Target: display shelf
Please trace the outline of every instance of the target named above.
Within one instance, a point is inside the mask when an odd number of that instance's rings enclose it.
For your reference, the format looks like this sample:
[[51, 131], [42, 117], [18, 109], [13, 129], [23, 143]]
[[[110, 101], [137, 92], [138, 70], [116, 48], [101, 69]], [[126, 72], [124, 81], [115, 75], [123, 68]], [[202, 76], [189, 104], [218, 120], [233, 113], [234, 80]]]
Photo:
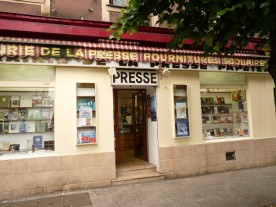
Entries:
[[178, 138], [182, 138], [189, 137], [190, 135], [189, 116], [188, 95], [188, 92], [187, 85], [174, 85], [173, 87], [174, 111], [174, 117], [175, 133], [175, 137]]
[[76, 126], [77, 130], [77, 145], [79, 146], [91, 144], [97, 144], [96, 133], [96, 92], [95, 83], [77, 83], [76, 86], [76, 104], [77, 112], [76, 110], [77, 122]]
[[[202, 123], [204, 139], [211, 139], [229, 137], [248, 136], [248, 123], [247, 112], [243, 112], [243, 108], [240, 108], [240, 103], [236, 101], [232, 101], [231, 96], [231, 92], [217, 93], [208, 92], [203, 94], [206, 96], [201, 98]], [[207, 98], [206, 93], [208, 96]]]
[[24, 88], [24, 90], [19, 90], [16, 88], [9, 88], [4, 90], [0, 91], [0, 143], [6, 143], [2, 150], [10, 150], [9, 146], [16, 145], [21, 147], [17, 150], [31, 150], [33, 145], [35, 149], [40, 149], [45, 148], [45, 142], [54, 142], [54, 92], [53, 88]]

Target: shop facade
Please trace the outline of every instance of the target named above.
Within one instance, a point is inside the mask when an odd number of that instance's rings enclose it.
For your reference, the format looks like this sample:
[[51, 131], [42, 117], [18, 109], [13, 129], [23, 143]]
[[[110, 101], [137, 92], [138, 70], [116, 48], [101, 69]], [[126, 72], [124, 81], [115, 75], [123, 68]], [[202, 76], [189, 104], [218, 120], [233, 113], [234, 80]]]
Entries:
[[111, 185], [116, 176], [116, 169], [126, 156], [133, 156], [156, 166], [156, 171], [163, 174], [168, 178], [181, 177], [240, 169], [272, 165], [276, 163], [276, 126], [273, 87], [273, 81], [268, 73], [261, 69], [267, 61], [266, 57], [253, 53], [237, 52], [232, 57], [222, 56], [205, 57], [201, 51], [191, 50], [176, 50], [168, 52], [167, 48], [143, 47], [136, 43], [125, 41], [119, 43], [109, 40], [99, 40], [93, 43], [16, 38], [0, 37], [0, 113], [0, 140], [1, 146], [0, 167], [0, 199], [31, 195], [62, 190], [83, 189]]

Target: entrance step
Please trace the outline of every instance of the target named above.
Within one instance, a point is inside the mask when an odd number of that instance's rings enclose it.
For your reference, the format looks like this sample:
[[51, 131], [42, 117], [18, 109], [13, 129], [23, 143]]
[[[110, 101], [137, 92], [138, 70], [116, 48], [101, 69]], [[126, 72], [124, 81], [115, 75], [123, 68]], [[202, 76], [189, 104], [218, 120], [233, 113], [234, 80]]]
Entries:
[[130, 184], [144, 182], [154, 181], [158, 180], [165, 179], [165, 175], [161, 174], [156, 171], [156, 167], [153, 165], [149, 164], [145, 166], [137, 166], [129, 168], [118, 168], [116, 173], [117, 177], [116, 179], [112, 180], [112, 185], [117, 185]]

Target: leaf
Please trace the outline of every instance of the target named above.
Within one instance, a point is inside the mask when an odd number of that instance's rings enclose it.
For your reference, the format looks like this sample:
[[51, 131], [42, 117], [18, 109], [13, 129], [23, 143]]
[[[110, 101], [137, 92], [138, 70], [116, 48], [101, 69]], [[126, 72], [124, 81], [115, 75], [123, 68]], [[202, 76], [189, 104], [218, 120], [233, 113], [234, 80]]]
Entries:
[[271, 2], [269, 1], [267, 1], [262, 3], [261, 2], [260, 7], [261, 9], [270, 5]]
[[255, 7], [255, 2], [251, 1], [247, 1], [245, 4], [247, 8], [247, 9], [251, 10], [249, 9], [254, 9]]

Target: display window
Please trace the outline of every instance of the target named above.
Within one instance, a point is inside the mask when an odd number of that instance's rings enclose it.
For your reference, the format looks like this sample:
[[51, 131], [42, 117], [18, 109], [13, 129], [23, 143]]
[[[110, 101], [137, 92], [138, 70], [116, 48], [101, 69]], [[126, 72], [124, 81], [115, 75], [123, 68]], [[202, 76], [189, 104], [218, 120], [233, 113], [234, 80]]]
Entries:
[[215, 89], [213, 85], [212, 88], [201, 88], [201, 102], [202, 122], [204, 139], [217, 139], [233, 137], [244, 137], [249, 136], [248, 115], [247, 109], [246, 94], [246, 89], [236, 89], [234, 88], [230, 89], [216, 88]]
[[0, 158], [7, 159], [17, 156], [35, 156], [44, 152], [50, 152], [54, 151], [54, 93], [55, 70], [54, 67], [45, 66], [1, 64], [0, 67], [0, 147]]
[[20, 152], [34, 152], [38, 150], [54, 150], [54, 88], [0, 88], [0, 146], [2, 154], [6, 154]]
[[188, 107], [188, 106], [187, 85], [175, 85], [173, 86], [174, 100], [174, 113], [175, 133], [175, 137], [179, 138], [183, 137], [187, 137], [190, 136], [189, 122]]

